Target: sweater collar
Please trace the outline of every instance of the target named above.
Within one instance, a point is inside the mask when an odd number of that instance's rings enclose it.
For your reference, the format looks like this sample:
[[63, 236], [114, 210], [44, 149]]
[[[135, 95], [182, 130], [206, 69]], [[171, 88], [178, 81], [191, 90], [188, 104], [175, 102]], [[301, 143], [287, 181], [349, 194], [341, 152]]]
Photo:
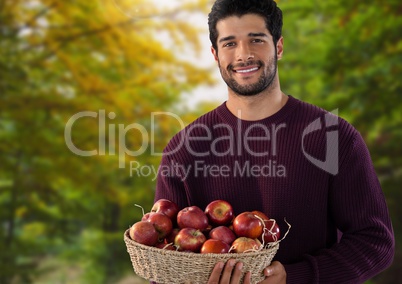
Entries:
[[226, 101], [220, 105], [217, 109], [217, 113], [220, 118], [226, 123], [235, 129], [240, 129], [242, 130], [249, 129], [249, 127], [254, 127], [257, 125], [269, 125], [281, 123], [290, 115], [294, 112], [300, 101], [297, 99], [289, 95], [289, 98], [285, 105], [278, 111], [274, 114], [270, 116], [263, 119], [254, 121], [244, 120], [238, 118], [233, 114], [229, 110], [226, 105]]

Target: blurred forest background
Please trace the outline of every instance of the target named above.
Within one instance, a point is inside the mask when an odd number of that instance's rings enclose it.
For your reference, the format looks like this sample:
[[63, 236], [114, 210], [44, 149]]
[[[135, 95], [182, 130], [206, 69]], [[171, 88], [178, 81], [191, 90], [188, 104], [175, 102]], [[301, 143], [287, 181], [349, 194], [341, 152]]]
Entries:
[[[176, 114], [185, 124], [223, 102], [213, 100], [188, 107], [192, 92], [199, 86], [212, 86], [220, 81], [211, 55], [208, 67], [192, 63], [183, 53], [196, 57], [203, 53], [202, 38], [208, 37], [206, 16], [211, 6], [211, 0], [179, 1], [180, 5], [168, 5], [170, 1], [114, 0], [75, 1], [41, 0], [0, 0], [0, 283], [136, 283], [123, 239], [123, 232], [143, 215], [135, 204], [139, 204], [149, 211], [153, 201], [155, 181], [152, 176], [146, 177], [130, 176], [130, 161], [157, 168], [161, 157], [152, 153], [161, 152], [167, 140], [183, 126], [173, 115], [151, 121], [151, 112], [170, 112]], [[284, 13], [285, 54], [278, 66], [284, 92], [329, 110], [339, 108], [339, 115], [350, 121], [362, 134], [369, 147], [392, 215], [397, 243], [397, 251], [393, 265], [368, 283], [398, 283], [402, 277], [402, 251], [400, 246], [402, 235], [402, 207], [397, 203], [402, 201], [402, 79], [402, 1], [345, 1], [277, 0]], [[92, 156], [75, 155], [67, 146], [64, 134], [68, 127], [72, 127], [72, 143], [81, 150], [97, 152]], [[91, 112], [92, 117], [83, 117], [73, 123], [70, 118], [83, 111]], [[203, 15], [205, 22], [197, 23], [197, 15]]]

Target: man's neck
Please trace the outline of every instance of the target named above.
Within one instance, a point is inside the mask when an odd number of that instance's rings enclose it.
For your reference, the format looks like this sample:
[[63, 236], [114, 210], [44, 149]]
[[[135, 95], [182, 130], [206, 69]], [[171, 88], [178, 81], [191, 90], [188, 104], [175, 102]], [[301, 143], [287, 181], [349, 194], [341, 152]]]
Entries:
[[255, 121], [263, 119], [273, 115], [281, 109], [286, 103], [289, 97], [283, 93], [280, 89], [281, 88], [277, 88], [269, 92], [265, 92], [254, 96], [240, 96], [234, 93], [229, 90], [229, 95], [228, 99], [226, 103], [227, 107], [233, 115], [243, 120]]

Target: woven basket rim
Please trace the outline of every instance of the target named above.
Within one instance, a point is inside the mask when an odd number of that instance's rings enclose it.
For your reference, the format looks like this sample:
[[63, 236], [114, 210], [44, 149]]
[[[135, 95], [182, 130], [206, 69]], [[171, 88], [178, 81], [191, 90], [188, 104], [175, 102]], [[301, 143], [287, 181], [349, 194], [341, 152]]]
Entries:
[[[127, 229], [124, 234], [124, 238], [125, 242], [132, 246], [135, 246], [140, 248], [147, 249], [154, 252], [166, 254], [166, 253], [179, 256], [191, 257], [192, 255], [198, 258], [209, 258], [213, 257], [220, 258], [226, 258], [228, 257], [235, 258], [244, 256], [244, 253], [203, 253], [205, 254], [200, 253], [182, 252], [183, 251], [168, 250], [145, 245], [136, 242], [130, 238], [129, 233], [129, 229]], [[268, 243], [260, 250], [247, 252], [247, 257], [254, 256], [258, 256], [265, 253], [269, 254], [271, 250], [279, 246], [280, 241], [275, 241], [277, 242], [272, 242]]]

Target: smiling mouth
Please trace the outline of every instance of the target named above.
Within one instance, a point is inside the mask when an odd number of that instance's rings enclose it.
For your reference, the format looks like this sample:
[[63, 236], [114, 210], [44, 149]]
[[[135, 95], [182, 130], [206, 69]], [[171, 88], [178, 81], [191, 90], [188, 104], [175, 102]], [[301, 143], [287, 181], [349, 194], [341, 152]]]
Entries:
[[260, 68], [258, 67], [251, 67], [253, 68], [243, 69], [233, 70], [234, 72], [239, 73], [248, 73], [256, 71]]

